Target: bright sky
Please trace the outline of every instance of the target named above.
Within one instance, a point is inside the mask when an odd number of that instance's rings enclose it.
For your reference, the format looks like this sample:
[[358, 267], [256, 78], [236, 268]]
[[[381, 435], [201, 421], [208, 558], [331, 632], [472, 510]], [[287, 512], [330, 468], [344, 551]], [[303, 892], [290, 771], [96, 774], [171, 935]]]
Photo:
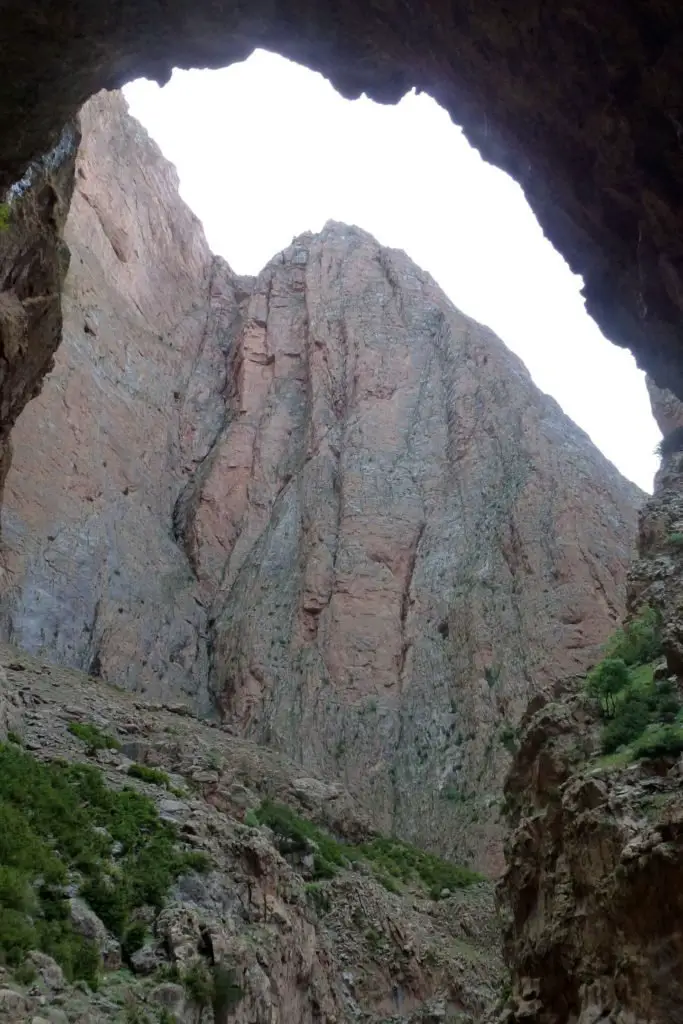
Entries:
[[301, 232], [320, 230], [328, 218], [354, 224], [372, 233], [382, 244], [402, 249], [435, 278], [459, 310], [492, 328], [526, 364], [538, 386], [553, 396], [622, 473], [650, 492], [657, 463], [653, 450], [660, 436], [652, 418], [643, 377], [630, 354], [609, 343], [585, 312], [580, 292], [581, 282], [546, 240], [517, 183], [482, 160], [444, 110], [426, 95], [409, 94], [397, 106], [381, 106], [364, 98], [351, 102], [342, 99], [324, 78], [273, 54], [258, 50], [245, 62], [220, 71], [176, 71], [166, 88], [141, 79], [124, 88], [131, 109], [179, 171], [181, 195], [203, 222], [209, 243], [238, 273], [254, 274]]

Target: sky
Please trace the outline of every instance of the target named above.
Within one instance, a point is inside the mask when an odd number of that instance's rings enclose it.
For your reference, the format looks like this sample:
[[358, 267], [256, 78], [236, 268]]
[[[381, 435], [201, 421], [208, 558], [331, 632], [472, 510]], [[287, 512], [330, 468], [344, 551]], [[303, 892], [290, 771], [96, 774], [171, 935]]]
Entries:
[[510, 177], [483, 161], [445, 111], [426, 95], [409, 94], [396, 106], [382, 106], [362, 97], [354, 102], [342, 99], [322, 76], [266, 51], [256, 51], [247, 61], [219, 71], [176, 71], [165, 88], [141, 79], [123, 89], [131, 110], [178, 169], [181, 195], [203, 222], [209, 244], [239, 274], [257, 274], [272, 257], [305, 230], [318, 231], [331, 219], [357, 225], [374, 235], [381, 244], [401, 249], [432, 275], [458, 309], [494, 330], [525, 363], [537, 385], [552, 396], [624, 475], [649, 492], [658, 461], [653, 452], [660, 435], [651, 414], [643, 377], [630, 353], [609, 343], [587, 315], [580, 292], [582, 283], [544, 236], [520, 188]]

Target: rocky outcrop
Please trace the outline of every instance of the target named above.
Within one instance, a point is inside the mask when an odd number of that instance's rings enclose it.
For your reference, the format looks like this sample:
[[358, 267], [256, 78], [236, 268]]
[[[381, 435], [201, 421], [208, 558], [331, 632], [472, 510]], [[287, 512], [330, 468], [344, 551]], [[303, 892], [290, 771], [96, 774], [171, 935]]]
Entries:
[[74, 255], [65, 290], [65, 331], [54, 374], [17, 424], [3, 520], [9, 580], [3, 603], [4, 635], [19, 645], [153, 696], [184, 694], [205, 714], [217, 709], [245, 735], [283, 750], [309, 773], [342, 780], [371, 807], [377, 824], [494, 871], [500, 868], [499, 796], [519, 718], [531, 694], [589, 666], [619, 616], [640, 493], [614, 470], [494, 335], [455, 310], [431, 279], [400, 252], [385, 250], [359, 229], [330, 223], [320, 236], [303, 235], [275, 258], [255, 281], [239, 279], [208, 251], [199, 224], [177, 197], [175, 174], [117, 96], [99, 96], [88, 105], [67, 236]]
[[69, 252], [62, 235], [72, 193], [74, 165], [79, 139], [77, 124], [71, 122], [64, 129], [54, 148], [40, 160], [29, 166], [21, 180], [15, 183], [0, 207], [0, 499], [11, 460], [10, 432], [19, 415], [29, 400], [39, 393], [45, 376], [54, 367], [53, 357], [62, 336], [61, 290], [69, 263]]
[[[174, 1019], [180, 1024], [227, 1019], [198, 1009], [186, 977], [189, 970], [214, 960], [232, 971], [240, 999], [228, 1018], [238, 1024], [417, 1024], [447, 1020], [468, 1024], [480, 1022], [499, 991], [503, 973], [491, 885], [483, 881], [433, 900], [417, 880], [383, 884], [368, 862], [356, 859], [337, 871], [333, 878], [311, 881], [311, 874], [270, 828], [249, 823], [249, 816], [264, 798], [276, 800], [331, 832], [346, 850], [372, 834], [361, 808], [343, 788], [302, 776], [298, 764], [216, 727], [197, 721], [183, 704], [143, 702], [122, 690], [2, 646], [0, 650], [0, 708], [11, 708], [13, 746], [49, 762], [86, 763], [100, 771], [106, 785], [117, 792], [125, 784], [153, 801], [162, 820], [175, 826], [180, 841], [207, 861], [207, 871], [179, 876], [160, 908], [140, 908], [146, 927], [144, 943], [133, 952], [124, 950], [126, 971], [103, 955], [97, 993], [84, 984], [68, 985], [58, 965], [42, 952], [30, 952], [33, 982], [11, 966], [0, 966], [0, 1012], [6, 1021], [76, 1021], [87, 1024]], [[72, 898], [72, 915], [78, 930], [110, 954], [114, 938], [82, 899]], [[79, 726], [106, 738], [108, 749], [92, 749], [77, 735]], [[157, 770], [150, 783], [129, 774], [132, 765]], [[3, 714], [0, 718], [0, 739], [7, 740]]]
[[538, 709], [531, 708], [524, 727], [520, 749], [505, 788], [511, 832], [506, 845], [507, 872], [501, 886], [506, 919], [505, 957], [512, 970], [512, 993], [501, 1019], [508, 1023], [564, 1024], [604, 1020], [619, 1024], [669, 1024], [683, 1014], [683, 995], [678, 967], [681, 958], [680, 903], [683, 875], [683, 803], [681, 799], [681, 764], [672, 761], [616, 764], [607, 759], [590, 760], [597, 750], [596, 723], [579, 689]]
[[470, 4], [425, 0], [416, 11], [397, 0], [385, 0], [379, 9], [354, 2], [305, 4], [298, 0], [243, 5], [195, 0], [169, 0], [162, 7], [150, 0], [104, 7], [93, 0], [82, 0], [76, 18], [65, 0], [12, 1], [6, 8], [0, 32], [5, 70], [0, 88], [0, 188], [22, 174], [27, 160], [50, 148], [65, 121], [98, 89], [116, 87], [139, 75], [165, 81], [174, 66], [222, 67], [245, 58], [256, 46], [274, 50], [324, 73], [345, 96], [363, 93], [383, 102], [394, 102], [412, 86], [431, 93], [448, 111], [485, 158], [507, 170], [521, 184], [545, 232], [584, 281], [588, 308], [609, 338], [629, 347], [654, 378], [683, 397], [683, 364], [680, 335], [683, 289], [681, 277], [681, 144], [683, 96], [679, 67], [682, 27], [678, 4], [598, 5], [585, 0], [551, 6], [535, 0], [521, 0], [502, 6], [495, 0]]

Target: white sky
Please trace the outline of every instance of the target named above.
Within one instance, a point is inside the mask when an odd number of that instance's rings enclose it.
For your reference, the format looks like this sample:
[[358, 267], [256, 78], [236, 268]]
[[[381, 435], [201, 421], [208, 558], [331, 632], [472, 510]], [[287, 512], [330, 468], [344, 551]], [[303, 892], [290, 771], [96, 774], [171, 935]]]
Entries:
[[652, 452], [660, 435], [652, 418], [643, 377], [630, 354], [608, 343], [584, 310], [580, 281], [546, 240], [518, 185], [502, 172], [483, 162], [445, 112], [427, 95], [408, 94], [398, 106], [381, 106], [364, 98], [351, 102], [342, 99], [324, 78], [278, 56], [258, 50], [245, 62], [220, 71], [176, 71], [165, 88], [141, 79], [123, 90], [133, 112], [179, 170], [181, 196], [203, 221], [209, 243], [238, 273], [255, 274], [299, 233], [320, 230], [328, 218], [354, 224], [372, 233], [382, 244], [402, 249], [434, 277], [458, 308], [491, 328], [524, 360], [538, 386], [552, 395], [622, 473], [650, 492], [657, 461]]

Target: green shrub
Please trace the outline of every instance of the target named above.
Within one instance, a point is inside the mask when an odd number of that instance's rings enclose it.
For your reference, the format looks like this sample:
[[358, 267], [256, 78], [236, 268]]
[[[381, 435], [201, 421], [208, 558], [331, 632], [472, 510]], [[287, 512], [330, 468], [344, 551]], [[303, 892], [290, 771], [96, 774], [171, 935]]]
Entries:
[[683, 533], [677, 532], [673, 532], [668, 535], [667, 540], [669, 544], [675, 547], [683, 547]]
[[319, 881], [306, 883], [305, 888], [306, 894], [318, 913], [323, 914], [328, 912], [330, 908], [330, 899], [327, 890]]
[[206, 964], [202, 961], [197, 961], [188, 968], [181, 978], [188, 1000], [199, 1012], [211, 1006], [213, 994], [212, 976]]
[[[42, 763], [14, 744], [0, 745], [0, 954], [10, 966], [20, 964], [31, 947], [41, 949], [59, 962], [70, 981], [81, 978], [95, 989], [101, 960], [95, 946], [74, 932], [63, 887], [76, 874], [81, 876], [80, 893], [119, 938], [130, 943], [131, 914], [136, 907], [149, 903], [159, 908], [173, 880], [185, 871], [196, 870], [207, 861], [202, 854], [178, 850], [176, 829], [161, 820], [153, 801], [129, 788], [117, 793], [107, 788], [100, 770], [86, 764]], [[111, 860], [112, 843], [122, 844], [116, 863]]]
[[154, 785], [170, 788], [170, 779], [167, 773], [159, 769], [139, 764], [131, 764], [127, 771], [128, 776], [147, 782]]
[[249, 809], [246, 813], [243, 820], [244, 824], [249, 827], [253, 828], [258, 827], [260, 823], [258, 817], [256, 813], [253, 809]]
[[91, 723], [71, 722], [68, 726], [69, 732], [86, 743], [90, 751], [95, 751], [105, 749], [114, 749], [119, 750], [121, 746], [120, 742], [114, 737], [101, 731], [98, 727]]
[[456, 786], [445, 786], [441, 792], [442, 798], [452, 802], [460, 802], [462, 798], [462, 793]]
[[317, 849], [314, 858], [314, 878], [331, 878], [339, 868], [345, 865], [348, 859], [345, 855], [345, 847], [329, 835], [305, 819], [300, 817], [287, 807], [266, 799], [255, 812], [258, 823], [270, 827], [275, 834], [288, 841], [290, 848], [293, 852], [306, 853], [312, 843]]
[[678, 756], [683, 750], [683, 728], [677, 725], [669, 725], [654, 726], [647, 730], [634, 745], [634, 754], [640, 758], [650, 758], [668, 756]]
[[606, 656], [611, 659], [621, 659], [629, 666], [644, 664], [652, 661], [661, 654], [661, 624], [660, 617], [654, 609], [646, 606], [637, 617], [633, 618], [629, 623], [615, 633], [607, 645]]
[[9, 205], [3, 202], [4, 203], [0, 203], [0, 232], [4, 232], [9, 228], [11, 217], [11, 213]]
[[619, 747], [629, 744], [639, 736], [647, 726], [650, 719], [650, 714], [646, 700], [636, 693], [627, 693], [616, 709], [612, 718], [604, 728], [602, 734], [602, 748], [604, 753], [614, 753]]
[[122, 952], [125, 960], [129, 960], [130, 957], [144, 945], [147, 933], [147, 927], [142, 921], [136, 921], [125, 928], [122, 941]]
[[605, 658], [588, 674], [587, 689], [588, 694], [599, 701], [603, 715], [610, 716], [614, 714], [616, 696], [630, 683], [630, 676], [628, 667], [623, 658]]
[[314, 855], [314, 879], [332, 878], [340, 868], [349, 866], [352, 862], [363, 859], [370, 862], [379, 881], [388, 888], [398, 892], [394, 878], [404, 882], [417, 881], [426, 886], [433, 898], [438, 899], [442, 890], [462, 888], [482, 879], [481, 875], [393, 838], [379, 837], [368, 843], [354, 847], [340, 842], [284, 806], [265, 800], [255, 812], [259, 822], [270, 827], [276, 834], [288, 840], [293, 851], [306, 852], [312, 842], [318, 850]]
[[21, 736], [12, 730], [8, 730], [7, 737], [8, 741], [17, 745], [22, 746], [23, 742]]
[[213, 966], [212, 974], [213, 988], [211, 1002], [214, 1018], [214, 1024], [226, 1024], [231, 1011], [243, 998], [243, 991], [237, 982], [235, 971], [231, 968], [219, 963]]
[[656, 453], [661, 459], [677, 452], [683, 451], [683, 427], [678, 426], [664, 436], [660, 441], [656, 447]]
[[14, 977], [18, 984], [28, 987], [33, 984], [37, 977], [37, 972], [34, 964], [27, 960], [26, 960], [17, 967], [14, 972]]
[[505, 748], [509, 753], [514, 754], [516, 751], [518, 746], [516, 729], [509, 723], [505, 723], [501, 729], [499, 735], [500, 741]]

